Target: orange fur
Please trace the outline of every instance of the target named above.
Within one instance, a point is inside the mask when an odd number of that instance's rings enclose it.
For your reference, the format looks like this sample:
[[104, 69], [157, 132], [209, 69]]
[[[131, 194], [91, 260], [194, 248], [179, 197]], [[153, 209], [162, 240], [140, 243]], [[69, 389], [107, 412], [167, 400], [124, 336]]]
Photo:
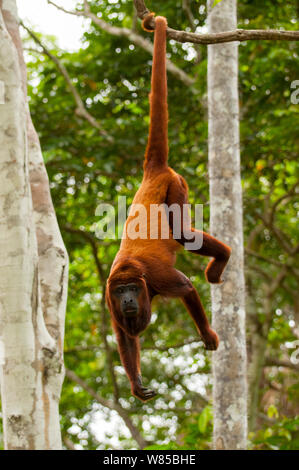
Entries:
[[[154, 393], [142, 387], [141, 380], [138, 336], [148, 325], [151, 316], [150, 303], [153, 297], [158, 294], [171, 297], [181, 297], [203, 340], [207, 349], [217, 349], [219, 340], [216, 333], [211, 329], [199, 296], [189, 279], [182, 273], [175, 269], [176, 253], [190, 238], [198, 235], [198, 231], [191, 227], [191, 220], [175, 220], [169, 215], [170, 239], [164, 239], [159, 235], [157, 239], [150, 239], [150, 204], [177, 204], [182, 208], [188, 201], [188, 187], [185, 179], [168, 166], [168, 122], [166, 60], [166, 19], [162, 17], [155, 17], [155, 33], [150, 102], [150, 125], [148, 142], [145, 154], [144, 171], [142, 183], [133, 200], [133, 204], [140, 204], [146, 208], [146, 239], [131, 239], [127, 236], [130, 225], [134, 220], [134, 214], [129, 214], [120, 247], [112, 266], [107, 285], [106, 296], [118, 342], [121, 359], [131, 383], [132, 393], [143, 401], [153, 397]], [[200, 249], [189, 251], [212, 258], [206, 270], [206, 277], [209, 282], [220, 283], [222, 273], [228, 261], [231, 251], [228, 246], [202, 231], [203, 243]], [[140, 310], [136, 319], [124, 319], [113, 293], [113, 288], [118, 284], [133, 282], [142, 287], [139, 300]], [[178, 223], [181, 228], [180, 239], [174, 239], [172, 233], [173, 223]], [[153, 16], [152, 13], [145, 18], [143, 25], [146, 30]], [[159, 233], [160, 227], [154, 227]], [[166, 213], [160, 217], [167, 217]]]

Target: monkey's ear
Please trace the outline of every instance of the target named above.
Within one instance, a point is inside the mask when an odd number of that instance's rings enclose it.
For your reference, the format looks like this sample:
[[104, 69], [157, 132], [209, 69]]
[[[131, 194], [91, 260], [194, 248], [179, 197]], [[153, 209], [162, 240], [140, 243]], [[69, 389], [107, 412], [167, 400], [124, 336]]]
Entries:
[[142, 26], [144, 30], [149, 32], [153, 32], [154, 30], [150, 24], [155, 15], [155, 13], [154, 12], [150, 12], [142, 21]]

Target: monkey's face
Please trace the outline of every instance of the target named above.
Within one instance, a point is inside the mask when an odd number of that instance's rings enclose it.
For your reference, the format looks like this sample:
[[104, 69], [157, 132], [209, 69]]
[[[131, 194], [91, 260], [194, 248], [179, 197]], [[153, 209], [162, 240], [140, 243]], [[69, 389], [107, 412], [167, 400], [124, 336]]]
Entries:
[[110, 312], [113, 318], [120, 327], [130, 336], [136, 336], [145, 330], [150, 321], [151, 315], [151, 311], [150, 300], [147, 285], [143, 278], [132, 278], [127, 281], [123, 278], [118, 280], [114, 280], [108, 284], [107, 295], [107, 299]]
[[127, 284], [120, 284], [115, 287], [113, 291], [113, 295], [119, 303], [119, 308], [123, 316], [128, 318], [137, 316], [139, 312], [140, 308], [140, 296], [142, 287], [135, 283], [132, 282]]

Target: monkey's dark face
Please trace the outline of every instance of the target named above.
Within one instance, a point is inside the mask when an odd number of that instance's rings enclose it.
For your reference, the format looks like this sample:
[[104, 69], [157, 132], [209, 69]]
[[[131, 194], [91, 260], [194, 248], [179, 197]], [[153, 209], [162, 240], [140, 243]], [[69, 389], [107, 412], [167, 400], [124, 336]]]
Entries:
[[127, 334], [132, 337], [138, 336], [146, 328], [150, 321], [151, 317], [151, 309], [150, 298], [146, 282], [143, 276], [138, 273], [132, 272], [132, 267], [131, 270], [122, 273], [109, 280], [106, 292], [106, 296], [108, 305], [112, 319]]
[[120, 310], [124, 317], [128, 318], [137, 316], [139, 312], [140, 308], [139, 302], [139, 298], [142, 288], [138, 284], [134, 283], [129, 283], [127, 284], [121, 284], [117, 285], [113, 291], [113, 294], [119, 303]]

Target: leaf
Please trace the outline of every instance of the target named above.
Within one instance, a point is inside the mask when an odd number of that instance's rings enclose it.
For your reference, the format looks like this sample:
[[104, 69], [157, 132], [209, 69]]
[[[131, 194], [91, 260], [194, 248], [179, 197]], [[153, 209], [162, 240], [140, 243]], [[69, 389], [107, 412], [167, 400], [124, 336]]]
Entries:
[[267, 428], [264, 432], [264, 439], [266, 439], [270, 438], [273, 434], [273, 432], [271, 428]]
[[209, 423], [212, 419], [212, 413], [211, 408], [210, 406], [206, 406], [201, 413], [198, 419], [198, 428], [200, 433], [203, 434], [206, 432], [207, 427]]
[[272, 404], [268, 407], [267, 414], [269, 418], [274, 418], [272, 417], [278, 418], [279, 414], [277, 408], [276, 409], [275, 405]]
[[213, 5], [212, 3], [212, 8], [213, 8], [223, 0], [214, 0]]

